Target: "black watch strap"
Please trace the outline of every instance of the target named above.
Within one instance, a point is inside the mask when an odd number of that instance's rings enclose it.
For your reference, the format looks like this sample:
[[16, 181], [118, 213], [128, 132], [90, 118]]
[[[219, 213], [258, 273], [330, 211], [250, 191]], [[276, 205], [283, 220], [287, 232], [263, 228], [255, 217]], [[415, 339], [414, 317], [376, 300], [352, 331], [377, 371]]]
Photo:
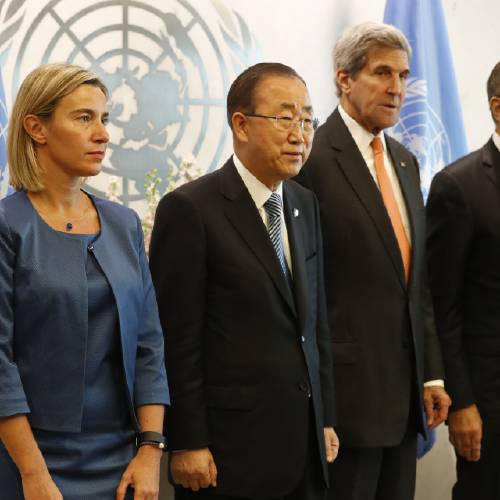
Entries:
[[166, 451], [166, 441], [165, 436], [159, 433], [151, 431], [147, 431], [138, 434], [136, 440], [136, 444], [138, 448], [144, 445], [149, 445], [154, 446], [162, 450]]

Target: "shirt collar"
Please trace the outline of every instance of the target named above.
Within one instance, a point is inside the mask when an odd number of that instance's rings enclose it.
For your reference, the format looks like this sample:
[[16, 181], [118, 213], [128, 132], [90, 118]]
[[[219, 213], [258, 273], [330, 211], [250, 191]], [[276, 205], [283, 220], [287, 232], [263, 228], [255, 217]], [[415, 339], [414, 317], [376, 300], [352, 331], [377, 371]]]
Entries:
[[[233, 155], [233, 161], [237, 171], [242, 179], [243, 182], [250, 194], [258, 210], [260, 210], [271, 195], [273, 191], [271, 190], [259, 180], [248, 170], [237, 156], [235, 152]], [[283, 200], [282, 190], [283, 192], [283, 184], [280, 182], [275, 192], [280, 195], [281, 199]]]
[[500, 135], [495, 131], [492, 136], [493, 141], [500, 153]]
[[[339, 112], [352, 137], [363, 157], [372, 155], [371, 143], [375, 135], [368, 131], [347, 113], [339, 103], [338, 108]], [[381, 140], [384, 151], [386, 153], [386, 146], [385, 137], [382, 131], [377, 135]]]

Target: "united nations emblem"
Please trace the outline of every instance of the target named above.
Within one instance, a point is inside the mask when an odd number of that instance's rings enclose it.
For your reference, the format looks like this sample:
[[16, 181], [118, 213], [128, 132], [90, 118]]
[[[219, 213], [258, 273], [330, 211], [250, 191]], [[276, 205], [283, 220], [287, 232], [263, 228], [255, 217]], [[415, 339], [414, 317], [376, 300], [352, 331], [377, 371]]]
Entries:
[[414, 77], [408, 79], [406, 97], [401, 113], [401, 118], [389, 133], [397, 140], [406, 146], [418, 159], [421, 172], [421, 185], [424, 196], [426, 200], [433, 176], [451, 161], [451, 145], [445, 127], [438, 115], [428, 103], [427, 82]]
[[[95, 0], [82, 3], [69, 0], [53, 0], [44, 4], [27, 28], [18, 47], [13, 71], [12, 90], [13, 96], [23, 77], [34, 67], [43, 63], [63, 61], [89, 67], [104, 80], [110, 91], [110, 142], [103, 170], [108, 176], [119, 177], [121, 186], [120, 201], [127, 205], [142, 201], [145, 195], [144, 180], [147, 172], [157, 168], [164, 180], [187, 158], [194, 158], [203, 172], [218, 168], [229, 136], [225, 118], [225, 97], [229, 84], [235, 75], [258, 58], [258, 49], [248, 27], [241, 17], [218, 0], [201, 3], [185, 0]], [[105, 192], [102, 177], [90, 180], [90, 191], [102, 196]]]

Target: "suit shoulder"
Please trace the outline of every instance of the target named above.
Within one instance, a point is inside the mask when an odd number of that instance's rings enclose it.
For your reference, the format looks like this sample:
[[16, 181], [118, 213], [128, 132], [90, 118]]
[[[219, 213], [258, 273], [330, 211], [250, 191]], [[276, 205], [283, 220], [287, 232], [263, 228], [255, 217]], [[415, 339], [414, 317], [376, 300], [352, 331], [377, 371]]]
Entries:
[[447, 174], [457, 178], [467, 177], [482, 165], [482, 156], [483, 148], [480, 148], [458, 159], [443, 169]]
[[218, 191], [220, 172], [221, 171], [217, 170], [216, 171], [206, 174], [194, 180], [188, 182], [178, 187], [164, 196], [160, 202], [160, 205], [175, 203], [182, 201], [191, 205], [204, 204], [206, 199], [213, 196], [213, 193]]
[[307, 202], [314, 202], [316, 197], [313, 191], [299, 183], [294, 179], [283, 181], [287, 187], [287, 189], [291, 191], [293, 195]]
[[16, 208], [17, 203], [18, 205], [18, 193], [14, 193], [0, 200], [0, 235], [4, 236], [8, 235], [10, 239], [10, 227], [9, 220], [11, 215], [17, 213]]
[[483, 154], [482, 156], [483, 147], [458, 159], [437, 173], [432, 180], [429, 198], [430, 203], [435, 196], [444, 195], [450, 196], [452, 192], [460, 195], [464, 199], [472, 200], [476, 199], [478, 193], [483, 193], [485, 177], [482, 173], [486, 171], [482, 162]]
[[214, 194], [220, 190], [220, 183], [221, 169], [215, 171], [204, 175], [194, 180], [184, 184], [164, 195], [160, 201], [157, 209], [161, 213], [166, 210], [171, 210], [175, 207], [177, 210], [181, 210], [183, 213], [187, 211], [194, 211], [202, 213], [205, 211], [203, 207], [213, 205], [214, 199]]
[[14, 232], [25, 229], [36, 221], [41, 220], [32, 205], [25, 191], [16, 191], [0, 200], [0, 216], [3, 220], [4, 224], [8, 225], [10, 229]]
[[90, 195], [92, 200], [94, 203], [100, 214], [106, 217], [118, 218], [122, 221], [136, 221], [138, 217], [137, 213], [134, 210], [119, 203], [102, 198]]
[[12, 193], [0, 200], [0, 213], [6, 215], [9, 211], [14, 210], [21, 204], [26, 195], [23, 191], [19, 191]]
[[385, 134], [386, 143], [388, 143], [389, 148], [399, 155], [410, 157], [416, 162], [416, 158], [414, 154], [405, 146], [397, 140], [391, 136], [387, 134]]
[[200, 195], [206, 192], [211, 191], [217, 188], [219, 181], [220, 174], [220, 170], [216, 170], [216, 171], [202, 175], [202, 176], [196, 179], [186, 183], [173, 190], [172, 193], [175, 193], [190, 197], [194, 195]]

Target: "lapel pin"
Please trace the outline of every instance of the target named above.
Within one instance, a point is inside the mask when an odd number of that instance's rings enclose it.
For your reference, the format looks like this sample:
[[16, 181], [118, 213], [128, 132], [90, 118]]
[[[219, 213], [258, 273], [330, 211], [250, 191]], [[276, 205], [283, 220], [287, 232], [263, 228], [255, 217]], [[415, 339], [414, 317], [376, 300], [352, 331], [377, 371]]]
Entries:
[[293, 212], [294, 217], [298, 217], [299, 215], [299, 211], [296, 207], [295, 209], [294, 207]]
[[402, 168], [406, 167], [406, 163], [402, 161], [400, 163], [401, 167], [404, 167]]

